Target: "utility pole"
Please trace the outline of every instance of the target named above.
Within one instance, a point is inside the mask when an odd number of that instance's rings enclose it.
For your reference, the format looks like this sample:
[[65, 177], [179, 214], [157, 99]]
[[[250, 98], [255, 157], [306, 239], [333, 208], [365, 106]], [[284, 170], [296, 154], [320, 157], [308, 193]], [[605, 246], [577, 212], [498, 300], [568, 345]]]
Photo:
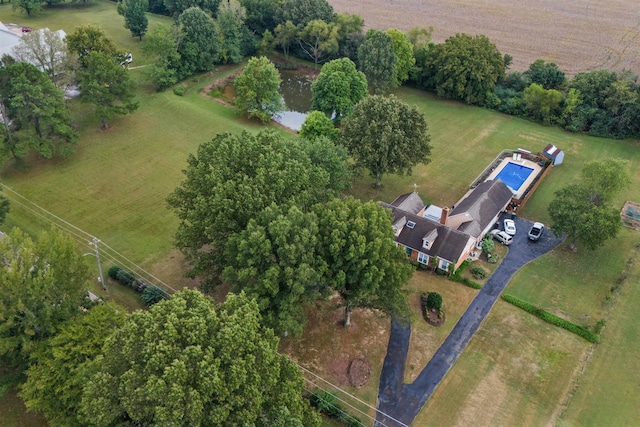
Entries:
[[84, 254], [85, 256], [88, 255], [92, 255], [96, 257], [98, 265], [100, 277], [99, 277], [103, 290], [107, 291], [106, 283], [104, 280], [101, 263], [99, 252], [99, 247], [98, 245], [100, 242], [99, 238], [93, 237], [93, 241], [88, 243], [90, 244], [89, 245], [94, 247], [95, 251], [95, 254], [91, 253]]

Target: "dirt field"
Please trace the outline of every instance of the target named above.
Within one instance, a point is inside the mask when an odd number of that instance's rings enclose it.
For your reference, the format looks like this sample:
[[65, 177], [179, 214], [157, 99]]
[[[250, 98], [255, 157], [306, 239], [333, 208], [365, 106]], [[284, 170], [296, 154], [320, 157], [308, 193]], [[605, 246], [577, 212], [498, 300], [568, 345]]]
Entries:
[[503, 54], [510, 54], [514, 57], [512, 70], [524, 70], [537, 58], [555, 62], [569, 75], [600, 68], [615, 70], [628, 69], [640, 74], [640, 11], [634, 3], [626, 0], [602, 0], [597, 2], [590, 0], [541, 0], [537, 1], [513, 0], [329, 0], [337, 12], [356, 13], [363, 17], [367, 28], [396, 28], [405, 31], [415, 26], [434, 28], [433, 41], [440, 43], [456, 33], [483, 34], [489, 37]]

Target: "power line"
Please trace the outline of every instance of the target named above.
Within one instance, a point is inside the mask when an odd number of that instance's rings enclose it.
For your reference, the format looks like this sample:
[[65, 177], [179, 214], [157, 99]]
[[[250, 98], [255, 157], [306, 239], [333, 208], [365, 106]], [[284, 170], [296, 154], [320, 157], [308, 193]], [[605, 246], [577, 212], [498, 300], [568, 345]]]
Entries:
[[[10, 191], [14, 196], [4, 193], [8, 198], [36, 216], [56, 227], [62, 231], [67, 233], [79, 243], [93, 249], [91, 243], [96, 237], [54, 214], [23, 196], [4, 184], [0, 183], [0, 186]], [[178, 291], [125, 256], [104, 242], [101, 241], [103, 249], [101, 253], [102, 258], [109, 260], [114, 263], [122, 265], [132, 270], [137, 270], [139, 276], [145, 275], [153, 279], [175, 293]], [[354, 400], [391, 420], [404, 427], [408, 427], [407, 425], [374, 407], [349, 393], [302, 366], [288, 356], [288, 355], [284, 355], [294, 362], [299, 369], [305, 373], [309, 374]], [[336, 396], [336, 398], [351, 408], [385, 427], [385, 425], [373, 417]], [[45, 215], [30, 207], [16, 198], [16, 196], [65, 225], [63, 226], [50, 219]], [[321, 387], [307, 378], [303, 378], [308, 382], [319, 388]], [[157, 287], [168, 296], [171, 296], [167, 290]]]
[[[92, 235], [26, 198], [7, 186], [0, 183], [3, 188], [8, 190], [12, 194], [5, 193], [6, 197], [16, 204], [42, 220], [69, 234], [76, 242], [86, 246], [90, 249], [95, 250], [92, 244], [97, 238]], [[125, 266], [130, 269], [136, 271], [139, 276], [148, 276], [144, 279], [150, 282], [158, 282], [171, 291], [176, 292], [177, 290], [135, 263], [113, 248], [102, 241], [100, 241], [103, 247], [114, 252], [116, 255], [106, 253], [107, 257], [116, 263]], [[159, 287], [166, 295], [171, 295], [166, 290]], [[50, 218], [54, 218], [63, 224], [55, 222]], [[34, 207], [29, 206], [21, 201], [23, 200]], [[105, 249], [101, 254], [105, 255]], [[37, 208], [40, 212], [32, 207]]]
[[[294, 360], [289, 357], [289, 359], [293, 361], [302, 371], [311, 375], [334, 388], [334, 389], [338, 390], [353, 399], [373, 410], [377, 413], [384, 416], [393, 421], [404, 427], [409, 427], [409, 426], [385, 413], [356, 397], [347, 392], [339, 387], [333, 384], [311, 371], [307, 369], [299, 364]], [[368, 414], [367, 417], [371, 418]], [[305, 380], [310, 381], [305, 378]], [[317, 384], [311, 382], [315, 385]]]

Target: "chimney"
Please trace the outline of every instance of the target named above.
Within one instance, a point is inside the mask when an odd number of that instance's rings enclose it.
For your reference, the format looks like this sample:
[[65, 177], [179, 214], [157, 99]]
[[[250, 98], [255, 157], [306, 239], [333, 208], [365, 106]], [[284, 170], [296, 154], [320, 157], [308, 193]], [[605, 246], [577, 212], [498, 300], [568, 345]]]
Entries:
[[448, 218], [449, 214], [449, 209], [448, 207], [443, 207], [441, 215], [440, 220], [439, 222], [444, 225], [448, 224], [447, 223]]

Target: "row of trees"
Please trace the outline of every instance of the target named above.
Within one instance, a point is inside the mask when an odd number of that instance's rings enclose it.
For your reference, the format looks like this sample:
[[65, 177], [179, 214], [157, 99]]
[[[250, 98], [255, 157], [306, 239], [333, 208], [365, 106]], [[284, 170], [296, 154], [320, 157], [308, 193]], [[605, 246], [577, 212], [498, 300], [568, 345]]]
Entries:
[[237, 62], [243, 57], [259, 51], [264, 54], [274, 48], [320, 63], [343, 57], [351, 59], [366, 76], [370, 90], [375, 93], [382, 93], [405, 82], [434, 92], [441, 96], [495, 109], [502, 112], [598, 136], [621, 138], [640, 135], [640, 89], [635, 75], [627, 72], [615, 73], [606, 69], [580, 73], [569, 81], [555, 64], [537, 60], [524, 72], [508, 72], [512, 57], [500, 53], [487, 37], [458, 34], [437, 45], [431, 42], [431, 29], [415, 28], [407, 33], [392, 29], [386, 31], [370, 30], [364, 35], [362, 18], [354, 14], [337, 14], [326, 0], [229, 0], [184, 1], [178, 0], [121, 0], [117, 9], [125, 18], [125, 26], [141, 39], [148, 29], [144, 10], [176, 17], [175, 27], [155, 27], [149, 35], [151, 40], [144, 49], [154, 60], [151, 76], [157, 88], [161, 90], [194, 73], [208, 70], [218, 63]]
[[319, 426], [319, 418], [303, 397], [303, 378], [295, 363], [277, 353], [278, 341], [273, 332], [263, 325], [256, 302], [243, 294], [229, 296], [224, 304], [218, 305], [198, 291], [184, 290], [144, 311], [127, 314], [123, 308], [110, 303], [90, 303], [86, 297], [87, 266], [71, 239], [55, 231], [44, 233], [37, 241], [16, 229], [0, 240], [0, 352], [3, 368], [3, 387], [17, 386], [28, 410], [41, 412], [52, 425], [79, 426], [146, 425], [190, 425]]
[[37, 31], [25, 34], [16, 48], [13, 57], [5, 55], [0, 63], [0, 105], [2, 157], [11, 157], [18, 162], [22, 161], [32, 152], [43, 158], [70, 155], [78, 139], [77, 131], [64, 99], [66, 89], [75, 84], [79, 86], [81, 100], [93, 105], [96, 113], [100, 118], [103, 128], [107, 128], [113, 115], [130, 113], [139, 106], [134, 100], [135, 84], [121, 64], [125, 56], [102, 31], [93, 26], [81, 26], [62, 40], [59, 34], [48, 30]]

